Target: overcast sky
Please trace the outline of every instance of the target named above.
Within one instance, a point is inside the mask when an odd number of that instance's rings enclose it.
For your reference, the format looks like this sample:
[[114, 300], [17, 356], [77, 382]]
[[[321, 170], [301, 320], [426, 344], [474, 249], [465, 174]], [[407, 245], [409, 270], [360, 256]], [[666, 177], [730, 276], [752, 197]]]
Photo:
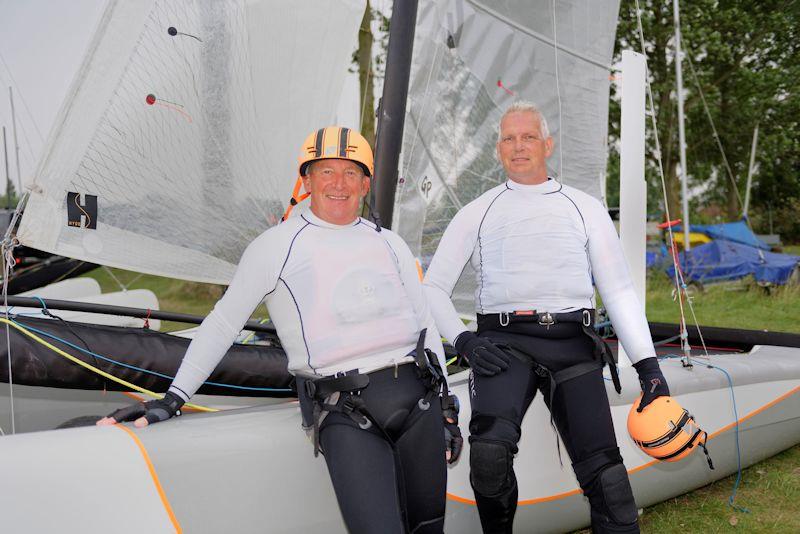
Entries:
[[[0, 0], [0, 105], [0, 126], [6, 126], [8, 143], [10, 174], [16, 187], [16, 174], [8, 86], [13, 87], [17, 126], [17, 133], [20, 150], [19, 157], [23, 180], [33, 174], [43, 146], [60, 106], [80, 64], [105, 4], [105, 0]], [[0, 192], [5, 190], [5, 170], [2, 164], [2, 146], [0, 146]]]

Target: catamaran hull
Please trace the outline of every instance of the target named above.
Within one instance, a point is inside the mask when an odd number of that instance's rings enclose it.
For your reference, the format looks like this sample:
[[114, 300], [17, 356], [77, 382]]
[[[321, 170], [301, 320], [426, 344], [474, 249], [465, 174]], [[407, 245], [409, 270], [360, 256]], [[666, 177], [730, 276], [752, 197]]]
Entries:
[[[322, 456], [315, 459], [300, 426], [297, 402], [285, 401], [278, 405], [183, 417], [137, 431], [127, 427], [86, 428], [24, 434], [0, 439], [0, 495], [0, 513], [9, 531], [79, 530], [83, 532], [168, 532], [181, 529], [187, 532], [345, 532]], [[674, 394], [710, 435], [709, 446], [716, 469], [711, 471], [699, 452], [678, 463], [656, 463], [639, 451], [628, 437], [625, 424], [629, 407], [639, 389], [633, 369], [622, 369], [623, 394], [618, 396], [608, 387], [619, 444], [631, 478], [638, 505], [642, 507], [679, 495], [736, 471], [737, 467], [736, 429], [732, 398], [738, 410], [738, 435], [742, 466], [747, 466], [800, 442], [800, 349], [780, 347], [756, 347], [748, 354], [713, 356], [711, 369], [697, 362], [693, 370], [685, 370], [676, 359], [666, 361], [662, 366]], [[583, 527], [589, 524], [588, 504], [579, 491], [566, 457], [560, 467], [546, 409], [540, 399], [536, 399], [523, 424], [523, 436], [515, 463], [521, 491], [516, 526], [518, 532], [559, 532]], [[468, 445], [460, 462], [449, 471], [446, 531], [457, 533], [481, 532], [468, 480]], [[451, 378], [453, 388], [470, 411], [465, 372]], [[462, 429], [466, 434], [468, 417], [462, 418]], [[726, 372], [735, 387], [730, 388]]]

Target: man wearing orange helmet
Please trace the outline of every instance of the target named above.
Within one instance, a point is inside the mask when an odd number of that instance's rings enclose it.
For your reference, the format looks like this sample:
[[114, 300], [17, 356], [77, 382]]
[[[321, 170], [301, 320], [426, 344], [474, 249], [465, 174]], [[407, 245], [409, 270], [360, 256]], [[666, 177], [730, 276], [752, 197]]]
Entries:
[[[446, 460], [456, 461], [463, 443], [457, 424], [458, 402], [447, 389], [443, 346], [421, 287], [416, 262], [406, 244], [397, 235], [357, 216], [362, 202], [370, 187], [374, 159], [367, 141], [357, 132], [343, 127], [327, 127], [310, 134], [302, 146], [296, 184], [283, 223], [264, 232], [246, 248], [228, 290], [199, 329], [165, 398], [118, 410], [98, 424], [134, 420], [137, 427], [174, 417], [214, 369], [258, 304], [264, 300], [288, 358], [288, 370], [296, 375], [304, 427], [312, 434], [315, 455], [323, 450], [345, 524], [350, 532], [439, 533], [443, 531], [446, 481]], [[310, 195], [310, 210], [290, 218], [291, 208]]]
[[[595, 282], [620, 340], [638, 371], [644, 395], [642, 406], [669, 392], [657, 361], [645, 316], [633, 290], [619, 240], [607, 212], [599, 201], [548, 176], [546, 162], [554, 147], [543, 115], [531, 103], [517, 102], [501, 118], [496, 150], [508, 180], [477, 198], [457, 213], [443, 235], [425, 278], [424, 287], [440, 332], [469, 360], [471, 368], [470, 478], [484, 532], [511, 533], [518, 495], [513, 463], [521, 433], [521, 422], [537, 391], [541, 390], [553, 421], [570, 457], [578, 481], [590, 503], [593, 532], [638, 533], [636, 506], [615, 437], [602, 369], [607, 362], [618, 393], [619, 383], [612, 354], [593, 330]], [[477, 334], [465, 329], [449, 297], [467, 261], [476, 271]]]

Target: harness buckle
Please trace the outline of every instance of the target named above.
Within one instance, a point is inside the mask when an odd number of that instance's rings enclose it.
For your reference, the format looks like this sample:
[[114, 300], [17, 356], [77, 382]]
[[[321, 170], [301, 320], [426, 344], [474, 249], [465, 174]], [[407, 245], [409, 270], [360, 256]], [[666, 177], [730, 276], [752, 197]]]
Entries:
[[555, 321], [550, 312], [545, 312], [544, 314], [540, 314], [538, 324], [547, 327], [547, 329], [555, 323]]
[[582, 322], [583, 326], [588, 327], [592, 326], [591, 325], [592, 319], [590, 311], [588, 309], [584, 309], [583, 312]]
[[510, 317], [508, 312], [500, 312], [499, 315], [499, 321], [500, 325], [504, 327], [509, 325], [510, 321]]

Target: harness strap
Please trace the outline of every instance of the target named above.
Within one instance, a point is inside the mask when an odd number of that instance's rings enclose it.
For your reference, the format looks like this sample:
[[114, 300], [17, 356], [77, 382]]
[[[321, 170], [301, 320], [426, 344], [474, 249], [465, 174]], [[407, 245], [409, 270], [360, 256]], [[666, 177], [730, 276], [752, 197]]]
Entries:
[[[691, 417], [688, 411], [684, 409], [682, 414], [677, 423], [663, 435], [653, 440], [639, 442], [642, 447], [651, 448], [656, 448], [665, 445], [680, 435], [684, 427], [689, 421]], [[695, 434], [691, 441], [693, 441], [697, 434]]]
[[595, 353], [599, 358], [600, 367], [607, 362], [615, 391], [619, 394], [621, 393], [621, 384], [618, 372], [616, 359], [608, 344], [594, 331], [593, 327], [582, 324], [581, 327], [585, 335], [593, 340], [595, 347]]
[[[357, 394], [369, 384], [369, 375], [353, 370], [339, 375], [304, 381], [305, 392], [312, 402], [313, 435], [314, 455], [318, 456], [320, 450], [319, 435], [321, 417], [323, 412], [339, 412], [347, 415], [364, 430], [373, 427], [395, 448], [394, 441], [368, 410], [366, 402]], [[404, 426], [408, 427], [418, 418], [419, 414], [428, 410], [432, 401], [436, 395], [440, 395], [443, 409], [447, 401], [444, 394], [446, 383], [441, 367], [435, 354], [425, 348], [426, 328], [420, 332], [414, 356], [417, 372], [427, 391], [409, 415]], [[324, 401], [335, 393], [341, 393], [335, 405]], [[357, 420], [356, 414], [361, 416], [364, 420]]]
[[[349, 415], [356, 411], [363, 414], [366, 419], [372, 423], [371, 417], [365, 414], [366, 409], [362, 399], [353, 393], [365, 388], [369, 383], [369, 375], [361, 374], [356, 371], [349, 371], [343, 375], [326, 377], [315, 380], [304, 380], [305, 394], [311, 399], [313, 408], [312, 413], [313, 439], [314, 456], [318, 457], [320, 449], [319, 436], [320, 420], [323, 411], [332, 412], [336, 411], [345, 413]], [[325, 403], [325, 399], [335, 393], [343, 393], [336, 404]]]
[[442, 409], [445, 409], [447, 404], [447, 386], [444, 372], [435, 353], [430, 350], [425, 348], [425, 341], [427, 328], [421, 330], [418, 339], [414, 355], [415, 361], [420, 377], [428, 389], [440, 395]]
[[501, 330], [511, 324], [518, 324], [522, 323], [535, 324], [546, 327], [548, 329], [555, 324], [566, 323], [579, 323], [590, 326], [594, 321], [595, 309], [581, 309], [570, 312], [553, 313], [547, 312], [539, 312], [536, 310], [530, 310], [507, 312], [484, 314], [477, 314], [478, 331], [494, 330]]
[[324, 399], [334, 393], [345, 391], [356, 391], [365, 388], [369, 383], [369, 376], [365, 374], [361, 374], [354, 371], [349, 371], [343, 375], [334, 376], [321, 378], [317, 380], [306, 380], [305, 385], [308, 395], [313, 398]]

